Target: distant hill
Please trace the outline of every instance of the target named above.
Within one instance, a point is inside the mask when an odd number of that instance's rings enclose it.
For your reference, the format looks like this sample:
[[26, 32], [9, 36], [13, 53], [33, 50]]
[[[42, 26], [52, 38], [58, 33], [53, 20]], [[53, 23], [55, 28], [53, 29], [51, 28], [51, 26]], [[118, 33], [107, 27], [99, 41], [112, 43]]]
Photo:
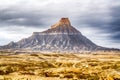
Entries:
[[17, 42], [10, 42], [9, 44], [2, 46], [1, 45], [1, 49], [28, 49], [33, 50], [50, 51], [89, 51], [106, 50], [119, 50], [117, 49], [113, 49], [102, 47], [97, 45], [87, 38], [81, 34], [81, 32], [77, 30], [77, 29], [72, 26], [68, 18], [61, 18], [60, 21], [55, 24], [51, 26], [51, 28], [45, 31], [41, 32], [33, 32], [32, 36], [29, 37], [21, 40]]

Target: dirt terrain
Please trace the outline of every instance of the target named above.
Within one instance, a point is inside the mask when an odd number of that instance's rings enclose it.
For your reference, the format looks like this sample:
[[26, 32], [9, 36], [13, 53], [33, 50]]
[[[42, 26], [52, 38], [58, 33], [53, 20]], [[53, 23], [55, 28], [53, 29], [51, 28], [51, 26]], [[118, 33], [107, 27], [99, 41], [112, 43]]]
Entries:
[[82, 52], [81, 54], [73, 53], [44, 53], [40, 52], [34, 53], [20, 53], [20, 54], [12, 52], [1, 52], [0, 55], [0, 80], [120, 80], [120, 52], [86, 52], [88, 53]]

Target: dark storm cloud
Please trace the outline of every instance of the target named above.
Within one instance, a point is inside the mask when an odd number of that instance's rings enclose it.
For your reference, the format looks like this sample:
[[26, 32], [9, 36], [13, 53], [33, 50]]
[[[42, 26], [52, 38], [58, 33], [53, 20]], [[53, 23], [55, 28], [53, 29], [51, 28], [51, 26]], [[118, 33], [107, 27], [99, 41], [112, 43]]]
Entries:
[[119, 40], [120, 43], [120, 6], [116, 6], [110, 9], [113, 10], [111, 12], [111, 16], [112, 14], [113, 19], [110, 24], [110, 29], [111, 27], [110, 32], [115, 35], [112, 36], [113, 39]]
[[45, 17], [49, 16], [47, 15], [46, 15], [41, 12], [36, 12], [36, 13], [31, 11], [25, 12], [27, 11], [21, 11], [16, 9], [12, 9], [8, 8], [9, 9], [0, 10], [0, 25], [6, 25], [4, 26], [8, 25], [12, 25], [23, 26], [31, 26], [35, 27], [39, 26], [43, 26], [47, 24], [48, 23], [44, 21], [46, 20]]
[[[118, 34], [115, 34], [120, 36], [120, 5], [116, 5], [118, 6], [111, 7], [111, 14], [110, 12], [112, 19], [110, 23], [109, 24], [109, 28], [111, 29], [109, 29], [111, 33], [112, 31]], [[120, 4], [120, 1], [119, 2]]]

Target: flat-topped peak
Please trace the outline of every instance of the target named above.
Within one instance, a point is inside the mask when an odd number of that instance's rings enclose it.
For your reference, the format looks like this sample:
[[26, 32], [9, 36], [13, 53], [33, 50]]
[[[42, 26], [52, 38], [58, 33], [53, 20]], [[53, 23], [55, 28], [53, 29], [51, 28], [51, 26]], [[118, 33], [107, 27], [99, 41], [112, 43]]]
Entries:
[[60, 24], [65, 24], [69, 26], [71, 26], [71, 24], [69, 20], [69, 18], [61, 18], [60, 22], [62, 23]]
[[52, 27], [53, 28], [61, 26], [65, 26], [70, 27], [71, 25], [70, 20], [69, 22], [69, 18], [61, 18], [58, 23], [57, 23], [50, 27]]
[[62, 18], [61, 17], [60, 22], [65, 22], [63, 23], [70, 22], [69, 19], [70, 18]]

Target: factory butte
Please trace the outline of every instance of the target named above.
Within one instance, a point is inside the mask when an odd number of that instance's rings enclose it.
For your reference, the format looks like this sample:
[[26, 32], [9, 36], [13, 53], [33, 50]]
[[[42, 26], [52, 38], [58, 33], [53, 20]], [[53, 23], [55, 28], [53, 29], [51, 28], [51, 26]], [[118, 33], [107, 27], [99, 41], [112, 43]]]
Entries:
[[69, 19], [67, 18], [61, 18], [56, 24], [52, 25], [49, 29], [42, 32], [33, 32], [33, 33], [30, 37], [26, 38], [23, 39], [17, 42], [11, 42], [8, 44], [0, 47], [0, 48], [5, 49], [28, 49], [38, 51], [91, 51], [106, 50], [110, 50], [112, 49], [102, 47], [97, 45], [90, 40], [86, 37], [78, 30], [74, 27], [72, 25]]

